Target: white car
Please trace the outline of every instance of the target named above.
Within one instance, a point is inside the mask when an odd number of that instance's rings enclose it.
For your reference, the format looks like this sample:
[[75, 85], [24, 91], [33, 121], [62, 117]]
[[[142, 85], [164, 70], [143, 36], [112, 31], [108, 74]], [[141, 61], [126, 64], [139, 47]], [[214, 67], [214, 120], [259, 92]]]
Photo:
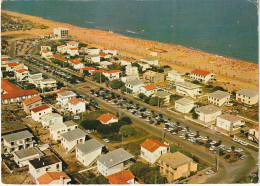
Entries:
[[234, 151], [238, 152], [243, 152], [243, 149], [239, 148]]
[[146, 118], [146, 122], [149, 122], [151, 120], [147, 119]]
[[86, 130], [88, 131], [86, 132], [90, 134], [92, 132], [90, 130]]
[[178, 134], [176, 132], [172, 132], [173, 135]]
[[104, 142], [108, 143], [111, 142], [107, 139], [103, 139]]
[[217, 142], [215, 141], [210, 142], [211, 145], [213, 145]]
[[170, 128], [166, 130], [169, 132], [171, 132], [173, 130]]
[[215, 145], [214, 147], [213, 145], [212, 148], [211, 146], [209, 150], [212, 151], [216, 149]]
[[228, 150], [227, 148], [227, 152], [231, 153], [230, 152], [232, 151], [230, 147]]
[[204, 138], [202, 136], [198, 136], [197, 138], [198, 140]]
[[181, 138], [182, 138], [182, 139], [186, 137], [184, 136], [186, 135], [182, 134], [178, 137]]
[[195, 136], [195, 133], [190, 133], [187, 135], [191, 137]]
[[203, 142], [204, 141], [207, 141], [209, 139], [206, 137], [202, 137]]
[[244, 155], [240, 158], [242, 160], [248, 157]]
[[164, 126], [163, 130], [167, 130], [166, 126], [165, 128]]
[[239, 140], [236, 138], [231, 139], [236, 142]]
[[184, 128], [180, 131], [185, 132], [188, 130], [185, 128]]

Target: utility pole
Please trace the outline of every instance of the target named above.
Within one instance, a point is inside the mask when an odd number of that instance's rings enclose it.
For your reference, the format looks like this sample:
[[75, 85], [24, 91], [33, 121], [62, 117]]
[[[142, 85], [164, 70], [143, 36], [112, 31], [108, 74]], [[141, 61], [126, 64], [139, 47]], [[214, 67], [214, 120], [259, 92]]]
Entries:
[[100, 71], [100, 85], [101, 83], [101, 75], [102, 73]]
[[157, 184], [157, 174], [155, 174], [155, 184]]
[[165, 135], [165, 131], [163, 131], [162, 136], [162, 143], [164, 141]]

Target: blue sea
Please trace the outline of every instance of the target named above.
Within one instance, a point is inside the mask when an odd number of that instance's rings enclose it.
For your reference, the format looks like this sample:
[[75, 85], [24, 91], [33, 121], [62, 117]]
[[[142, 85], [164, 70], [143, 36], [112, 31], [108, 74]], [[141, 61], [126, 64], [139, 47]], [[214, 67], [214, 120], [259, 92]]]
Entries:
[[227, 57], [258, 63], [258, 34], [257, 29], [258, 23], [257, 6], [253, 3], [257, 0], [36, 0], [17, 1], [16, 0], [2, 2], [2, 9], [8, 10], [31, 15], [66, 23], [82, 27], [91, 28], [109, 31], [127, 36], [173, 44], [178, 44], [184, 46]]

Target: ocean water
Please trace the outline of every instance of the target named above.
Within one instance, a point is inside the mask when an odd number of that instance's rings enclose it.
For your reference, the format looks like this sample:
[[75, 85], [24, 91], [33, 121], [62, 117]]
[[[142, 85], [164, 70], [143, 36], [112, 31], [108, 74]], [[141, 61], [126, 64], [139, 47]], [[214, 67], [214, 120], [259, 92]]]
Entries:
[[110, 31], [127, 36], [180, 45], [227, 57], [258, 63], [258, 34], [257, 29], [258, 23], [257, 6], [252, 2], [257, 0], [29, 0], [25, 1], [21, 0], [17, 1], [6, 1], [2, 2], [2, 9], [37, 16], [55, 21], [67, 23], [82, 27], [92, 28]]

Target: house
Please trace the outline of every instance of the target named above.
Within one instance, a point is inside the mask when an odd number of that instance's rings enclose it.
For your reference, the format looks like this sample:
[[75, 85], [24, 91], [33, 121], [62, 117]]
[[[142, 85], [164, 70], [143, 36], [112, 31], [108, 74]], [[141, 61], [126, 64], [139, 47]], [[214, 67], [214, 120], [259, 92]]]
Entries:
[[216, 120], [217, 116], [220, 116], [221, 114], [222, 113], [220, 108], [213, 105], [205, 105], [207, 106], [203, 106], [195, 109], [195, 112], [199, 115], [198, 118], [200, 120], [206, 123], [211, 122]]
[[75, 114], [81, 113], [86, 111], [86, 106], [84, 101], [80, 99], [73, 97], [75, 98], [70, 99], [68, 102], [68, 110]]
[[127, 58], [123, 58], [122, 60], [121, 58], [121, 65], [126, 66], [130, 66], [135, 62], [137, 61], [132, 59]]
[[101, 58], [108, 59], [112, 58], [111, 57], [111, 55], [105, 53], [101, 53], [99, 54]]
[[[53, 58], [63, 62], [67, 62], [67, 59], [64, 57], [58, 56], [60, 55], [55, 54], [54, 56], [53, 54]], [[66, 50], [67, 52], [67, 49]]]
[[106, 113], [108, 114], [104, 114], [97, 118], [96, 120], [98, 120], [103, 124], [109, 124], [114, 123], [119, 121], [119, 118], [115, 116], [112, 114]]
[[101, 73], [102, 74], [107, 71], [104, 71], [106, 70], [100, 69], [98, 70], [90, 71], [91, 76], [92, 75], [96, 73]]
[[109, 70], [111, 71], [106, 71], [102, 73], [102, 74], [110, 80], [119, 79], [120, 77], [121, 71], [119, 70]]
[[30, 74], [28, 75], [28, 79], [29, 83], [33, 84], [37, 87], [41, 86], [40, 85], [40, 81], [44, 80], [43, 79], [42, 73], [38, 73], [36, 74]]
[[175, 101], [175, 109], [179, 112], [183, 113], [184, 114], [189, 113], [194, 107], [194, 101], [188, 98], [182, 98], [180, 99]]
[[41, 97], [37, 95], [37, 96], [27, 99], [23, 101], [23, 106], [24, 110], [27, 114], [31, 113], [31, 109], [42, 105], [42, 99]]
[[26, 66], [22, 63], [21, 63], [16, 66], [14, 66], [14, 71], [21, 70], [19, 69], [24, 69], [28, 70], [28, 67]]
[[19, 150], [28, 148], [33, 147], [35, 141], [33, 139], [34, 136], [27, 130], [23, 130], [25, 131], [22, 131], [5, 135], [2, 137], [4, 142], [4, 147], [8, 153], [13, 153], [11, 152], [17, 151]]
[[150, 65], [158, 66], [159, 64], [159, 62], [157, 58], [151, 57], [147, 57], [145, 58], [141, 58], [140, 61], [147, 63]]
[[150, 85], [145, 85], [141, 87], [140, 86], [139, 93], [143, 93], [144, 94], [148, 97], [156, 92], [157, 92], [157, 90], [156, 86], [152, 85], [154, 84], [148, 84]]
[[158, 159], [161, 155], [166, 154], [170, 152], [170, 146], [163, 143], [157, 140], [151, 139], [147, 139], [142, 143], [140, 144], [141, 148], [141, 158], [145, 159], [145, 160], [151, 164], [154, 164]]
[[258, 93], [256, 90], [248, 89], [244, 89], [246, 88], [242, 89], [236, 92], [236, 98], [237, 102], [239, 102], [244, 103], [249, 105], [253, 105], [258, 103]]
[[66, 92], [59, 93], [56, 100], [57, 100], [58, 104], [63, 108], [66, 109], [65, 106], [67, 106], [69, 100], [77, 96], [74, 92], [70, 91], [66, 91]]
[[201, 86], [199, 85], [188, 82], [177, 82], [175, 83], [176, 87], [176, 92], [181, 94], [184, 95], [188, 96], [192, 98], [196, 98], [197, 96], [201, 94]]
[[175, 70], [170, 70], [172, 71], [168, 71], [168, 74], [166, 78], [167, 81], [180, 82], [184, 82], [185, 77], [184, 79], [183, 75], [182, 77], [180, 73]]
[[90, 71], [94, 71], [96, 69], [93, 67], [82, 67], [84, 68], [80, 68], [80, 73], [82, 73], [83, 75], [84, 71], [88, 71], [90, 74]]
[[51, 79], [44, 79], [39, 81], [40, 88], [43, 90], [46, 88], [50, 89], [51, 90], [56, 90], [57, 84], [56, 80], [54, 79], [49, 78]]
[[53, 58], [53, 53], [50, 51], [45, 50], [41, 51], [41, 57], [47, 59], [45, 60], [50, 60], [48, 59]]
[[138, 67], [134, 66], [126, 66], [125, 70], [125, 74], [128, 76], [133, 76], [138, 75], [139, 77]]
[[75, 69], [81, 70], [79, 69], [84, 67], [84, 64], [79, 61], [79, 59], [71, 59], [71, 61], [70, 59], [68, 63], [72, 66], [73, 66], [74, 70]]
[[143, 62], [138, 62], [138, 64], [142, 67], [142, 71], [146, 71], [146, 70], [151, 68], [152, 67], [148, 64]]
[[51, 51], [51, 47], [49, 46], [41, 46], [41, 51], [45, 50], [50, 51]]
[[69, 41], [71, 42], [67, 42], [67, 46], [68, 50], [70, 48], [78, 48], [79, 43], [75, 41]]
[[134, 93], [138, 92], [141, 86], [142, 87], [144, 84], [144, 82], [140, 80], [134, 80], [126, 82], [125, 86], [126, 86], [127, 89], [129, 89]]
[[114, 56], [116, 56], [118, 54], [116, 49], [103, 49], [102, 51], [106, 54], [110, 54]]
[[180, 152], [176, 152], [174, 153], [168, 154], [161, 156], [158, 162], [158, 166], [160, 167], [160, 173], [167, 178], [168, 182], [168, 183], [172, 183], [173, 181], [182, 177], [188, 177], [190, 176], [192, 172], [196, 172], [197, 170], [197, 166], [198, 164], [192, 159], [185, 155]]
[[131, 171], [127, 170], [123, 170], [121, 171], [116, 173], [108, 176], [106, 177], [109, 181], [110, 184], [135, 184], [135, 177]]
[[54, 37], [56, 37], [60, 39], [61, 38], [67, 38], [69, 35], [69, 29], [65, 28], [57, 27], [59, 28], [54, 28]]
[[158, 97], [160, 99], [162, 99], [164, 104], [166, 104], [170, 103], [170, 96], [171, 94], [165, 91], [158, 91], [154, 93], [153, 96]]
[[259, 143], [259, 125], [257, 124], [252, 126], [251, 126], [248, 131], [248, 139], [255, 142]]
[[90, 62], [99, 63], [100, 61], [100, 55], [98, 54], [95, 54], [91, 55], [87, 55], [85, 56], [85, 60], [89, 61]]
[[99, 55], [100, 51], [101, 50], [95, 47], [88, 47], [90, 48], [85, 48], [85, 53], [89, 55]]
[[14, 71], [14, 67], [18, 65], [18, 63], [16, 62], [9, 62], [11, 63], [7, 63], [6, 70], [6, 71], [10, 71], [8, 72], [13, 71]]
[[31, 111], [32, 119], [37, 122], [41, 122], [42, 120], [42, 118], [45, 114], [52, 113], [52, 108], [50, 107], [46, 104], [39, 106], [31, 109]]
[[78, 48], [68, 48], [67, 50], [67, 54], [71, 55], [69, 56], [74, 56], [79, 55], [79, 53]]
[[57, 46], [57, 52], [62, 54], [66, 53], [68, 48], [67, 47], [66, 45], [59, 45], [61, 46]]
[[76, 145], [76, 159], [81, 162], [84, 166], [88, 166], [95, 161], [97, 157], [101, 155], [102, 151], [102, 148], [105, 146], [97, 140], [95, 139], [90, 139], [84, 143]]
[[75, 128], [77, 129], [71, 130], [69, 131], [61, 134], [61, 139], [62, 137], [61, 142], [62, 146], [68, 151], [66, 152], [69, 152], [74, 149], [74, 148], [77, 144], [84, 143], [87, 135], [87, 133], [79, 128]]
[[196, 69], [192, 71], [189, 76], [191, 78], [189, 79], [197, 80], [204, 83], [210, 82], [214, 82], [215, 80], [215, 75], [212, 73], [208, 71], [197, 69]]
[[18, 132], [23, 131], [28, 129], [28, 128], [23, 122], [19, 121], [6, 121], [8, 122], [2, 121], [1, 124], [1, 135], [3, 136], [9, 134]]
[[31, 160], [42, 157], [43, 156], [45, 155], [36, 147], [30, 147], [32, 148], [28, 148], [17, 151], [15, 151], [13, 155], [14, 155], [14, 160], [16, 164], [20, 167], [22, 167], [28, 165], [29, 165], [29, 160]]
[[229, 114], [224, 114], [222, 115], [221, 115], [217, 117], [216, 126], [218, 128], [223, 129], [230, 134], [230, 133], [235, 134], [233, 133], [238, 133], [241, 131], [239, 130], [242, 125], [243, 125], [242, 120], [242, 119], [236, 116]]
[[219, 91], [216, 91], [212, 93], [208, 94], [208, 102], [217, 106], [222, 106], [228, 103], [229, 103], [230, 99], [230, 94], [228, 92], [217, 90]]
[[29, 72], [27, 69], [20, 69], [16, 71], [15, 70], [15, 75], [16, 79], [18, 82], [23, 81], [27, 81], [28, 80]]
[[143, 76], [144, 79], [149, 81], [153, 83], [162, 82], [164, 82], [164, 74], [152, 71], [148, 71], [144, 73]]
[[131, 160], [133, 157], [133, 155], [129, 153], [122, 148], [118, 148], [120, 149], [117, 149], [108, 153], [97, 158], [97, 171], [103, 175], [104, 176], [108, 176], [115, 173], [119, 172], [125, 169], [129, 166], [130, 162], [130, 158]]
[[109, 68], [107, 67], [113, 64], [113, 63], [107, 61], [103, 61], [99, 63], [101, 65], [98, 67], [103, 68]]
[[56, 123], [52, 125], [51, 124], [49, 128], [50, 130], [50, 137], [52, 138], [56, 141], [57, 141], [62, 139], [60, 135], [64, 133], [75, 129], [79, 127], [78, 126], [75, 122], [71, 121], [65, 121], [67, 122]]
[[42, 118], [41, 122], [42, 122], [43, 127], [49, 127], [49, 126], [57, 123], [61, 123], [63, 122], [63, 118], [60, 114], [56, 113], [49, 113], [42, 116]]
[[62, 171], [58, 171], [56, 172], [47, 172], [37, 178], [36, 181], [37, 184], [43, 184], [47, 185], [52, 184], [59, 185], [57, 184], [61, 185], [65, 185], [68, 184], [71, 180], [69, 176], [63, 172]]
[[121, 81], [125, 83], [131, 81], [139, 80], [139, 75], [134, 75], [136, 76], [131, 76], [121, 77]]
[[45, 156], [35, 159], [29, 161], [29, 173], [36, 179], [41, 176], [47, 172], [51, 172], [62, 171], [62, 162], [58, 157], [53, 154], [51, 155]]

